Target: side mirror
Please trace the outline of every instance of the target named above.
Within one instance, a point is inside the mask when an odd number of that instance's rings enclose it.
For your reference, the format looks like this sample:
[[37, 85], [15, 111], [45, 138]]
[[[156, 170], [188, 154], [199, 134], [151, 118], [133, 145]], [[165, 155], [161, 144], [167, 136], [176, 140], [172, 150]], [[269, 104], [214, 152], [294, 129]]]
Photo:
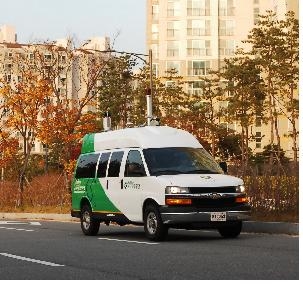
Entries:
[[226, 173], [227, 175], [228, 170], [227, 163], [225, 162], [220, 162], [219, 165], [223, 171], [225, 175]]

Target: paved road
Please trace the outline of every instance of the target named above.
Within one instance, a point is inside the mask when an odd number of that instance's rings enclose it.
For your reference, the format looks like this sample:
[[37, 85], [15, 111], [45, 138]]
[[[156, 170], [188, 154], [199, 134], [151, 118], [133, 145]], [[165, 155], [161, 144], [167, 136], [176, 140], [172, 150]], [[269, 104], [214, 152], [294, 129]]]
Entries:
[[144, 236], [143, 227], [124, 226], [101, 226], [99, 233], [96, 237], [87, 237], [82, 234], [79, 223], [42, 221], [11, 221], [0, 220], [0, 280], [9, 279], [141, 279], [254, 279], [299, 279], [299, 236], [242, 233], [238, 239], [224, 239], [215, 231], [196, 231], [170, 230], [167, 241], [160, 243], [149, 242]]

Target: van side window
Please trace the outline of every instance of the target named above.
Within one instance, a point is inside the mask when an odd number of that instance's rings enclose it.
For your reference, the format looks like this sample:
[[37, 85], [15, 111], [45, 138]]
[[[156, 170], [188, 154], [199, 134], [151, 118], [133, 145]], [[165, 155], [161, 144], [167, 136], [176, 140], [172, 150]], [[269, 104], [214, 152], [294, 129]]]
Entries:
[[100, 157], [97, 173], [97, 178], [98, 178], [106, 177], [106, 172], [108, 161], [110, 156], [110, 152], [106, 152], [108, 153], [102, 153], [101, 158]]
[[123, 156], [124, 152], [122, 151], [118, 151], [120, 152], [113, 152], [111, 157], [109, 166], [108, 171], [108, 177], [117, 177], [119, 176], [121, 163]]
[[96, 171], [96, 167], [99, 156], [99, 154], [85, 154], [87, 155], [82, 155], [79, 160], [77, 166], [75, 178], [79, 179], [80, 178], [95, 178]]
[[128, 155], [125, 167], [125, 171], [124, 176], [127, 177], [135, 177], [146, 176], [146, 174], [144, 166], [140, 152], [136, 150], [130, 150], [128, 154]]

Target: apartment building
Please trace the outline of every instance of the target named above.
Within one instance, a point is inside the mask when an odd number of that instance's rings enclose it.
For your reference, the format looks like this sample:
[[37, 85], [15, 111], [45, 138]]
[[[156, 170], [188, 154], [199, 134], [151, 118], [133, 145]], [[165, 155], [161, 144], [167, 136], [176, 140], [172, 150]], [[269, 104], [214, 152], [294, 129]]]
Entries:
[[[224, 58], [229, 58], [233, 56], [237, 47], [247, 49], [243, 42], [258, 20], [258, 15], [263, 14], [268, 10], [276, 12], [278, 18], [282, 19], [287, 11], [293, 10], [298, 18], [298, 0], [147, 0], [147, 24], [146, 28], [147, 40], [147, 49], [151, 49], [153, 53], [153, 69], [155, 74], [160, 77], [165, 76], [166, 71], [172, 69], [177, 70], [178, 74], [182, 76], [186, 82], [185, 91], [189, 94], [201, 92], [202, 77], [207, 76], [210, 69], [217, 70], [224, 64]], [[270, 131], [269, 126], [258, 122], [258, 124], [251, 129], [251, 133], [258, 138], [250, 144], [251, 149], [256, 152], [262, 151], [264, 146], [269, 144], [270, 138]], [[289, 139], [283, 136], [289, 132], [291, 126], [285, 118], [280, 118], [279, 127], [283, 130], [281, 136], [281, 144], [287, 155], [292, 157], [292, 145]], [[226, 126], [240, 132], [240, 127], [235, 123]]]
[[[110, 40], [108, 37], [97, 37], [89, 39], [83, 45], [78, 48], [74, 47], [70, 39], [65, 38], [45, 43], [25, 44], [17, 43], [14, 28], [6, 28], [0, 27], [2, 43], [0, 40], [0, 79], [11, 84], [12, 87], [22, 80], [22, 73], [20, 68], [28, 68], [33, 70], [45, 78], [49, 77], [52, 78], [53, 89], [61, 95], [69, 99], [71, 103], [75, 103], [85, 97], [88, 93], [94, 98], [91, 103], [84, 108], [83, 112], [96, 111], [98, 100], [94, 88], [98, 86], [98, 82], [93, 83], [96, 66], [111, 55], [102, 51], [109, 50]], [[43, 153], [46, 147], [40, 141], [36, 141], [32, 146], [32, 153]], [[24, 147], [20, 136], [20, 148]], [[56, 103], [54, 97], [49, 103]], [[0, 105], [4, 99], [0, 97]], [[5, 120], [5, 116], [1, 118]]]
[[13, 26], [8, 25], [4, 25], [0, 27], [0, 42], [15, 43], [17, 40], [17, 35]]

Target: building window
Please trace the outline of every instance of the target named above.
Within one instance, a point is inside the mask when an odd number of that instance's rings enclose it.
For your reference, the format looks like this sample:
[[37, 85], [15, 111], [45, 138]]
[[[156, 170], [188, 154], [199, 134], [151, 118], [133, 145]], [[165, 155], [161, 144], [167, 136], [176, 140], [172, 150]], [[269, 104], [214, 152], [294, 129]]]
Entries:
[[193, 81], [188, 83], [188, 94], [191, 95], [202, 95], [203, 91], [204, 82], [200, 80], [201, 81]]
[[178, 21], [172, 21], [167, 23], [167, 37], [174, 37], [179, 35], [180, 27], [180, 22]]
[[158, 28], [158, 24], [152, 24], [151, 28], [152, 32], [152, 40], [158, 40], [159, 32]]
[[256, 148], [261, 148], [262, 134], [261, 132], [256, 132], [255, 138], [256, 142]]
[[34, 59], [34, 54], [32, 53], [31, 52], [28, 56], [30, 62], [32, 62]]
[[209, 56], [211, 55], [211, 51], [210, 40], [188, 40], [187, 43], [187, 55], [190, 56]]
[[60, 63], [65, 64], [66, 62], [66, 55], [60, 55], [59, 60]]
[[230, 36], [234, 35], [235, 24], [233, 20], [220, 20], [219, 23], [219, 35], [222, 36]]
[[210, 24], [210, 20], [188, 20], [187, 23], [187, 35], [190, 36], [207, 36], [211, 34]]
[[187, 3], [187, 15], [190, 16], [209, 16], [210, 14], [210, 0], [188, 0]]
[[169, 17], [180, 16], [180, 1], [178, 0], [169, 0], [167, 4], [167, 16]]
[[52, 55], [50, 54], [45, 54], [44, 56], [44, 60], [47, 61], [51, 61], [52, 59]]
[[257, 127], [261, 127], [262, 125], [262, 120], [260, 116], [257, 116], [255, 122], [255, 126]]
[[154, 20], [158, 20], [159, 18], [159, 5], [152, 5], [152, 19]]
[[11, 78], [12, 80], [11, 75], [12, 74], [9, 74], [5, 75], [5, 81], [9, 83], [10, 81], [11, 83]]
[[234, 4], [234, 0], [219, 0], [219, 16], [234, 16], [234, 8], [235, 10]]
[[158, 59], [159, 57], [159, 51], [158, 44], [151, 44], [151, 48], [153, 56], [153, 58]]
[[159, 75], [159, 67], [158, 63], [153, 63], [152, 67], [153, 73], [154, 76], [158, 77]]
[[175, 57], [179, 56], [179, 41], [168, 41], [167, 44], [167, 56], [170, 57]]
[[235, 42], [234, 40], [220, 39], [219, 44], [219, 54], [222, 55], [229, 56], [233, 56], [235, 52]]
[[210, 67], [210, 61], [189, 61], [189, 66], [188, 75], [191, 76], [199, 76], [208, 75]]
[[175, 61], [167, 61], [166, 66], [166, 70], [169, 71], [175, 71], [177, 76], [179, 73], [180, 75], [180, 63]]
[[259, 22], [259, 18], [260, 10], [259, 8], [254, 8], [254, 24], [257, 24]]

